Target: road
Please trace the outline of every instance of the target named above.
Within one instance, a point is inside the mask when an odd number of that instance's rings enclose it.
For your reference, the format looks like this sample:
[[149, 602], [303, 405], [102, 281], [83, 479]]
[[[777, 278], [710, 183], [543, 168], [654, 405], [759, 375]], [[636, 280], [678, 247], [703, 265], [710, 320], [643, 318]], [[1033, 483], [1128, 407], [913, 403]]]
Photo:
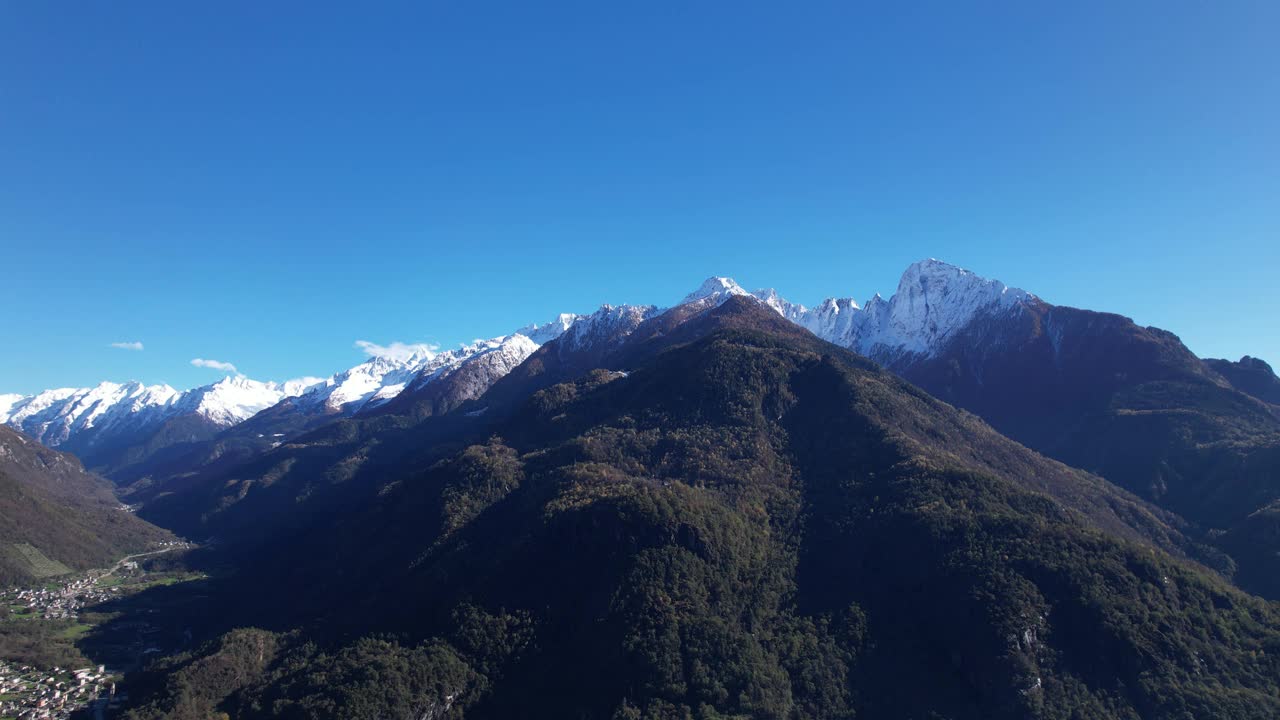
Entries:
[[179, 549], [186, 549], [180, 546], [173, 546], [154, 551], [127, 556], [118, 561], [115, 565], [98, 578], [98, 583], [108, 577], [121, 568], [127, 563], [132, 561], [137, 558], [145, 557], [160, 554]]

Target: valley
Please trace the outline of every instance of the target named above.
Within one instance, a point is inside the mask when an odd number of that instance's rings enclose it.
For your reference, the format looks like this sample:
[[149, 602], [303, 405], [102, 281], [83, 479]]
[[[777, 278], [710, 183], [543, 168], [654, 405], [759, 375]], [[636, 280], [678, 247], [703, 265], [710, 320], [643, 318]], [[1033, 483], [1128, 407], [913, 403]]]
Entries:
[[183, 553], [195, 548], [189, 543], [170, 540], [153, 549], [122, 558], [111, 567], [62, 576], [35, 586], [16, 586], [0, 590], [0, 708], [0, 718], [62, 720], [79, 711], [91, 709], [100, 717], [127, 700], [127, 693], [117, 690], [117, 683], [156, 653], [172, 651], [158, 635], [156, 626], [144, 620], [132, 620], [128, 632], [115, 634], [108, 642], [92, 642], [89, 638], [122, 617], [118, 609], [148, 589], [201, 579], [201, 574], [146, 569], [146, 560], [170, 553]]

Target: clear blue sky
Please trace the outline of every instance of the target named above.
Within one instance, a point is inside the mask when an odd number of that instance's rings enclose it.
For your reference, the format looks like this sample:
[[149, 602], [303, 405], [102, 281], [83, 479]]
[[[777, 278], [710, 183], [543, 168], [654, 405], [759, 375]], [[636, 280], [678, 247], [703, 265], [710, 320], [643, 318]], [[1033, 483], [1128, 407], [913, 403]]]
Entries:
[[[195, 356], [231, 362], [253, 378], [333, 373], [362, 359], [354, 340], [456, 343], [607, 302], [672, 303], [710, 274], [729, 274], [748, 287], [773, 286], [797, 302], [892, 292], [906, 264], [933, 255], [1032, 291], [1053, 302], [1119, 312], [1178, 333], [1199, 355], [1280, 359], [1280, 42], [1280, 2], [743, 3], [455, 2], [402, 4], [98, 2], [13, 2], [0, 4], [0, 297], [0, 392], [131, 379], [190, 387], [220, 375], [188, 364]], [[142, 352], [107, 347], [126, 340], [145, 343]]]

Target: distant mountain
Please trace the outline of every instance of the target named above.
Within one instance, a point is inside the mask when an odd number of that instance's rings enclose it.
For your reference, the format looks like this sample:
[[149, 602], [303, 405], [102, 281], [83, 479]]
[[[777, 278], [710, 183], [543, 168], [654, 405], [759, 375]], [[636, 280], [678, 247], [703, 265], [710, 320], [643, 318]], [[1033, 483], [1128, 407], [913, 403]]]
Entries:
[[[435, 361], [421, 370], [390, 400], [375, 407], [363, 409], [362, 414], [394, 414], [420, 418], [447, 413], [467, 401], [481, 396], [498, 380], [510, 372], [538, 350], [540, 344], [529, 336], [517, 333], [506, 337], [484, 341], [438, 356]], [[560, 332], [553, 333], [545, 330], [531, 333], [545, 343], [559, 336]]]
[[[1280, 517], [1280, 381], [1266, 364], [1250, 357], [1237, 362], [1198, 359], [1171, 332], [1141, 327], [1121, 316], [1053, 305], [1030, 293], [931, 258], [908, 267], [890, 298], [875, 295], [862, 306], [852, 298], [831, 298], [810, 309], [769, 290], [747, 291], [729, 278], [711, 277], [672, 308], [606, 305], [591, 315], [563, 314], [548, 323], [446, 352], [424, 352], [401, 358], [378, 357], [304, 388], [258, 384], [238, 389], [241, 402], [225, 397], [235, 380], [222, 381], [222, 393], [107, 385], [88, 391], [49, 391], [33, 398], [0, 398], [0, 418], [78, 455], [129, 489], [131, 502], [148, 503], [167, 494], [162, 515], [170, 513], [189, 488], [214, 487], [227, 494], [227, 473], [277, 447], [286, 447], [319, 430], [325, 437], [371, 438], [390, 424], [405, 429], [429, 417], [509, 411], [535, 392], [600, 367], [618, 367], [622, 346], [674, 332], [685, 319], [735, 298], [748, 298], [825, 340], [864, 355], [942, 399], [974, 413], [1014, 439], [1059, 460], [1096, 473], [1192, 521], [1195, 536], [1226, 551], [1219, 568], [1253, 590], [1280, 598], [1280, 530], [1273, 533], [1269, 518]], [[217, 514], [240, 502], [223, 497]], [[245, 471], [236, 480], [252, 479], [257, 471]]]
[[[442, 352], [424, 350], [397, 357], [377, 356], [328, 378], [304, 378], [283, 383], [261, 382], [238, 376], [183, 392], [164, 385], [146, 386], [136, 382], [121, 384], [105, 382], [93, 388], [52, 389], [32, 396], [0, 395], [0, 423], [22, 430], [48, 446], [74, 452], [86, 465], [125, 485], [159, 474], [163, 476], [216, 462], [238, 460], [334, 419], [372, 412], [401, 396], [396, 407], [415, 412], [440, 412], [481, 393], [497, 378], [519, 363], [541, 343], [555, 338], [580, 317], [563, 313], [549, 323], [529, 325], [512, 334]], [[236, 429], [252, 417], [254, 422]]]
[[[398, 436], [357, 417], [273, 451], [263, 475], [242, 475], [221, 497], [275, 508], [251, 524], [277, 533], [236, 554], [242, 575], [221, 587], [219, 625], [298, 629], [292, 634], [240, 630], [137, 678], [138, 717], [239, 717], [910, 718], [1275, 717], [1280, 711], [1280, 613], [1178, 555], [1185, 544], [1177, 519], [1096, 476], [1045, 458], [848, 350], [824, 342], [754, 300], [731, 292], [723, 301], [708, 294], [665, 312], [607, 310], [599, 318], [602, 332], [548, 341], [521, 368], [541, 358], [542, 371], [511, 373], [459, 414], [445, 443], [436, 416]], [[539, 384], [550, 374], [562, 378], [504, 407], [490, 395], [501, 386]]]
[[[140, 512], [152, 521], [199, 538], [212, 535], [232, 541], [279, 529], [355, 502], [344, 494], [367, 486], [363, 479], [377, 476], [384, 467], [439, 444], [451, 443], [521, 403], [534, 391], [595, 368], [638, 328], [661, 312], [653, 306], [605, 306], [589, 316], [566, 316], [534, 336], [549, 340], [540, 347], [520, 333], [469, 347], [439, 363], [423, 367], [393, 400], [344, 416], [327, 415], [308, 424], [296, 424], [304, 415], [294, 404], [306, 406], [306, 396], [286, 401], [200, 447], [214, 449], [210, 457], [193, 465], [187, 457], [165, 469], [159, 482], [137, 489], [129, 500], [144, 504]], [[307, 509], [303, 515], [279, 517], [284, 508]]]
[[127, 553], [145, 550], [151, 543], [172, 538], [170, 534], [145, 522], [126, 510], [114, 497], [109, 483], [86, 472], [74, 456], [50, 449], [14, 430], [0, 425], [0, 586], [31, 581], [72, 571], [105, 566]]
[[1172, 332], [1141, 327], [1122, 316], [1052, 305], [1034, 295], [932, 258], [909, 267], [888, 301], [877, 294], [862, 307], [852, 299], [830, 299], [811, 309], [783, 299], [773, 290], [746, 291], [729, 278], [710, 278], [684, 300], [689, 308], [711, 307], [735, 297], [753, 298], [818, 337], [864, 355], [942, 399], [979, 415], [1006, 435], [1052, 457], [1096, 473], [1192, 521], [1197, 537], [1227, 553], [1214, 564], [1249, 589], [1280, 599], [1280, 406], [1280, 382], [1267, 364], [1250, 357], [1236, 363], [1196, 358]]
[[862, 307], [853, 298], [830, 298], [814, 308], [787, 301], [771, 288], [748, 292], [730, 278], [710, 277], [681, 303], [712, 306], [733, 297], [751, 297], [821, 338], [890, 366], [940, 354], [957, 335], [982, 318], [1016, 315], [1026, 308], [1042, 304], [1036, 296], [935, 259], [912, 264], [903, 274], [896, 292], [887, 302], [877, 293]]
[[207, 439], [273, 405], [287, 395], [300, 393], [319, 380], [310, 378], [284, 383], [263, 383], [246, 378], [229, 376], [218, 382], [181, 392], [165, 385], [145, 386], [136, 382], [121, 384], [106, 382], [92, 388], [70, 388], [50, 390], [32, 396], [0, 395], [0, 423], [19, 429], [45, 445], [73, 452], [88, 466], [109, 473], [140, 455], [147, 455], [169, 445]]
[[[47, 445], [75, 452], [88, 466], [124, 485], [165, 478], [206, 464], [235, 462], [338, 418], [362, 415], [406, 414], [419, 417], [445, 412], [479, 395], [541, 346], [567, 332], [570, 340], [557, 346], [555, 362], [588, 366], [608, 343], [606, 336], [619, 339], [644, 320], [660, 312], [657, 307], [607, 306], [592, 315], [561, 314], [547, 324], [523, 326], [511, 334], [444, 352], [421, 351], [398, 357], [376, 357], [325, 379], [309, 378], [283, 383], [264, 383], [237, 377], [181, 393], [167, 386], [103, 383], [94, 388], [49, 390], [34, 396], [0, 396], [0, 422], [21, 429]], [[902, 288], [919, 288], [919, 293], [901, 292], [887, 303], [876, 296], [862, 310], [853, 300], [831, 300], [812, 310], [783, 300], [772, 290], [748, 293], [728, 278], [711, 278], [676, 306], [709, 307], [731, 296], [752, 296], [825, 339], [884, 361], [888, 352], [917, 353], [941, 343], [985, 302], [1011, 306], [1032, 297], [933, 260], [911, 267]], [[967, 282], [944, 288], [948, 275], [960, 276]], [[550, 361], [538, 356], [527, 373]]]
[[375, 357], [308, 387], [304, 392], [285, 398], [241, 422], [200, 441], [173, 446], [110, 469], [110, 478], [128, 488], [131, 502], [145, 502], [169, 489], [172, 479], [188, 481], [193, 474], [215, 472], [289, 441], [308, 431], [345, 418], [400, 414], [419, 419], [448, 411], [484, 393], [498, 379], [517, 366], [538, 348], [538, 342], [552, 340], [580, 318], [576, 315], [562, 314], [549, 324], [524, 326], [519, 332], [441, 352], [424, 350], [400, 357]]
[[1233, 387], [1258, 399], [1273, 405], [1280, 406], [1280, 381], [1268, 363], [1256, 358], [1245, 356], [1236, 362], [1220, 359], [1205, 359], [1206, 364], [1225, 378]]
[[1275, 376], [1265, 364], [1249, 358], [1238, 363], [1198, 359], [1172, 332], [1140, 326], [1123, 316], [1053, 305], [1033, 296], [935, 260], [909, 267], [890, 301], [875, 299], [859, 310], [851, 301], [828, 301], [815, 310], [791, 310], [792, 319], [828, 340], [868, 356], [937, 397], [976, 414], [1008, 436], [1061, 461], [1098, 474], [1194, 522], [1199, 536], [1218, 545], [1232, 557], [1222, 569], [1253, 591], [1280, 598], [1280, 523], [1270, 520], [1280, 499], [1280, 412], [1266, 403], [1276, 388]]

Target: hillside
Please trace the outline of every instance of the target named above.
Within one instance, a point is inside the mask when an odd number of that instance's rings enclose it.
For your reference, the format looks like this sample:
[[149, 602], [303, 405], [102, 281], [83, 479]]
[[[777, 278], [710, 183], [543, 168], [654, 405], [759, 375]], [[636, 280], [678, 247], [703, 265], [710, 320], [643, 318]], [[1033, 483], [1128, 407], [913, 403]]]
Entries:
[[[1280, 421], [1272, 406], [1241, 390], [1221, 374], [1221, 364], [1202, 362], [1169, 331], [1141, 327], [1124, 317], [1037, 302], [1016, 313], [980, 317], [955, 336], [940, 352], [932, 356], [899, 358], [889, 364], [899, 374], [939, 398], [976, 413], [1010, 437], [1063, 462], [1091, 471], [1187, 519], [1196, 526], [1195, 533], [1231, 554], [1237, 581], [1249, 590], [1280, 598], [1276, 535], [1261, 531], [1258, 514], [1280, 499]], [[1262, 377], [1255, 366], [1250, 377]]]
[[1261, 359], [1246, 356], [1235, 362], [1222, 359], [1208, 359], [1204, 361], [1208, 366], [1223, 376], [1234, 388], [1270, 404], [1280, 406], [1280, 380], [1269, 365]]
[[124, 510], [112, 494], [109, 483], [85, 472], [79, 462], [69, 454], [48, 449], [29, 438], [6, 427], [0, 427], [0, 584], [23, 583], [49, 576], [106, 565], [127, 553], [141, 550], [154, 542], [171, 538], [167, 532], [151, 525]]
[[239, 630], [136, 678], [143, 704], [131, 717], [202, 717], [218, 709], [235, 717], [920, 718], [1271, 717], [1280, 711], [1280, 616], [1273, 607], [1230, 587], [1203, 567], [1169, 554], [1183, 544], [1171, 518], [1097, 478], [1040, 457], [864, 360], [806, 335], [752, 301], [732, 301], [661, 334], [644, 337], [615, 357], [624, 364], [549, 385], [485, 429], [482, 440], [433, 462], [406, 461], [384, 470], [375, 500], [258, 549], [226, 592], [225, 612], [294, 633]]

